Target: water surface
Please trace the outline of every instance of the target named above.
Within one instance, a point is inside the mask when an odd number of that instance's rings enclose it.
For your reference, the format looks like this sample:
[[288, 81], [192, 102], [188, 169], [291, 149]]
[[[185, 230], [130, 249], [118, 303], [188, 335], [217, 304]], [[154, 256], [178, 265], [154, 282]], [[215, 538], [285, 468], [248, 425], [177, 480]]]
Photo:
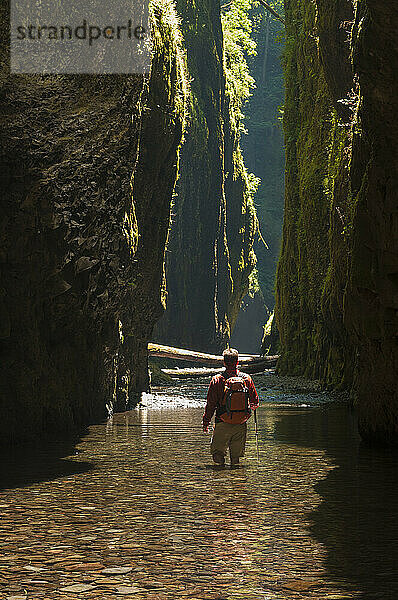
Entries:
[[144, 600], [162, 600], [178, 598], [217, 600], [241, 599], [254, 600], [373, 598], [398, 599], [396, 477], [398, 460], [395, 453], [363, 448], [357, 435], [355, 418], [347, 409], [328, 403], [329, 395], [261, 390], [267, 377], [256, 377], [262, 400], [259, 416], [260, 462], [257, 462], [253, 422], [250, 426], [244, 468], [219, 470], [212, 465], [208, 449], [210, 438], [200, 431], [207, 382], [188, 382], [144, 396], [141, 408], [114, 416], [108, 423], [93, 425], [75, 446], [64, 442], [54, 443], [18, 456], [8, 457], [2, 466], [0, 549], [0, 588], [4, 598], [138, 598]]

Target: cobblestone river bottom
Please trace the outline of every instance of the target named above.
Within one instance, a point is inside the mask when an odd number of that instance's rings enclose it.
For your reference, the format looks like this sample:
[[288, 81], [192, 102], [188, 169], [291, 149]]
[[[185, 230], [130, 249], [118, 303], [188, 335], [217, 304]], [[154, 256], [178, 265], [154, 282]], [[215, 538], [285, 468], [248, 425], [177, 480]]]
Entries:
[[261, 600], [373, 598], [398, 599], [397, 549], [398, 529], [396, 494], [397, 455], [392, 452], [363, 448], [356, 432], [355, 418], [346, 408], [328, 403], [328, 395], [264, 390], [266, 375], [255, 378], [263, 401], [258, 412], [260, 459], [257, 463], [253, 423], [249, 424], [247, 451], [239, 469], [213, 467], [208, 448], [210, 438], [200, 431], [207, 382], [187, 382], [174, 388], [159, 389], [144, 398], [142, 407], [115, 416], [106, 423], [91, 426], [76, 444], [60, 442], [4, 458], [1, 468], [0, 590], [4, 599], [113, 599], [122, 597], [146, 600], [165, 600], [181, 598], [201, 600]]

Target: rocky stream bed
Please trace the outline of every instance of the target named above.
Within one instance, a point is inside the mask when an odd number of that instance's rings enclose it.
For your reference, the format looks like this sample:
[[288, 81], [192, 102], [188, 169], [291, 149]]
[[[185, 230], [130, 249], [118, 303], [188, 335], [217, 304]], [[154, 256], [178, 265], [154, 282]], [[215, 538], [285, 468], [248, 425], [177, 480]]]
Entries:
[[53, 600], [134, 598], [138, 600], [284, 600], [307, 598], [315, 600], [372, 599], [395, 600], [398, 594], [397, 557], [396, 456], [393, 452], [372, 450], [361, 445], [354, 415], [331, 395], [320, 392], [315, 384], [300, 385], [266, 374], [254, 377], [262, 399], [259, 414], [260, 459], [257, 463], [253, 426], [251, 422], [246, 454], [241, 468], [219, 470], [212, 465], [208, 449], [209, 437], [202, 433], [200, 425], [207, 379], [154, 389], [137, 408], [90, 427], [78, 440], [55, 442], [6, 456], [1, 467], [0, 598], [10, 600]]

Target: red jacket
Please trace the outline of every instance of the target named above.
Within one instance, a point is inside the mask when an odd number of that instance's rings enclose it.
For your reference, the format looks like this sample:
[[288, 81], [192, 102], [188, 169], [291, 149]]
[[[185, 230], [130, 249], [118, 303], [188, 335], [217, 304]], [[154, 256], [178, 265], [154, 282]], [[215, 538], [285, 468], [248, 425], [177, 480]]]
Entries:
[[[249, 400], [251, 409], [254, 410], [259, 406], [259, 398], [251, 377], [237, 370], [237, 368], [230, 369], [226, 369], [221, 373], [213, 377], [210, 383], [207, 394], [207, 401], [203, 417], [203, 426], [206, 427], [208, 426], [218, 405], [223, 400], [225, 378], [241, 375], [245, 376], [245, 381], [249, 391]], [[246, 421], [250, 416], [248, 414]], [[220, 420], [216, 418], [216, 422]]]

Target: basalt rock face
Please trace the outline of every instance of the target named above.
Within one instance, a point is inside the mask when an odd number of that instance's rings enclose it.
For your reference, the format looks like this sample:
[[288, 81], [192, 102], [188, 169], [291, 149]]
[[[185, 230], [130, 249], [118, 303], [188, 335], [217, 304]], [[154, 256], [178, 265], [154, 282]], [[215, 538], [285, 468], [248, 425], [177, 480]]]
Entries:
[[[332, 100], [320, 61], [317, 40], [314, 34], [316, 22], [315, 4], [304, 1], [286, 3], [287, 28], [286, 32], [285, 69], [287, 85], [284, 119], [286, 147], [286, 188], [282, 248], [277, 273], [276, 306], [275, 316], [280, 334], [282, 355], [279, 365], [280, 371], [326, 380], [330, 384], [338, 385], [350, 366], [346, 366], [347, 335], [343, 325], [341, 285], [344, 281], [345, 272], [346, 240], [338, 214], [346, 214], [346, 198], [337, 190], [344, 187], [343, 165], [339, 165], [346, 155], [342, 151], [346, 144], [348, 135], [344, 127], [339, 127]], [[333, 208], [339, 205], [339, 211]], [[336, 286], [336, 280], [342, 283]]]
[[106, 414], [105, 406], [122, 410], [137, 392], [148, 389], [146, 346], [154, 324], [162, 311], [164, 249], [168, 230], [171, 198], [177, 174], [178, 154], [184, 119], [184, 83], [182, 54], [172, 5], [158, 1], [153, 8], [154, 52], [151, 74], [145, 82], [143, 76], [7, 76], [1, 81], [2, 162], [1, 277], [0, 300], [1, 328], [1, 442], [22, 440], [45, 433], [66, 432]]
[[370, 441], [398, 442], [398, 400], [397, 396], [398, 350], [397, 342], [398, 322], [398, 205], [394, 188], [397, 184], [397, 86], [394, 74], [398, 65], [398, 50], [395, 34], [397, 23], [396, 8], [391, 0], [357, 2], [354, 7], [346, 0], [317, 0], [316, 5], [306, 0], [295, 2], [286, 1], [287, 43], [285, 62], [287, 93], [284, 122], [287, 154], [285, 215], [282, 250], [278, 267], [276, 318], [280, 334], [282, 355], [278, 370], [319, 378], [331, 386], [351, 388], [359, 416], [359, 425], [362, 437]]
[[239, 132], [234, 113], [233, 100], [226, 85], [223, 36], [219, 4], [209, 0], [198, 2], [183, 0], [177, 2], [187, 55], [187, 65], [191, 86], [191, 93], [186, 138], [181, 153], [180, 175], [172, 211], [172, 224], [166, 256], [167, 290], [167, 311], [156, 327], [156, 340], [172, 345], [206, 351], [220, 351], [225, 346], [237, 317], [241, 301], [248, 288], [250, 275], [255, 264], [253, 245], [257, 223], [254, 206], [249, 191], [248, 177], [239, 146]]
[[398, 154], [397, 150], [398, 128], [398, 84], [396, 75], [398, 67], [398, 45], [397, 40], [398, 16], [396, 3], [392, 0], [358, 2], [353, 34], [353, 65], [358, 77], [360, 100], [358, 111], [358, 125], [354, 129], [351, 183], [354, 202], [350, 266], [345, 305], [345, 322], [357, 349], [355, 382], [360, 431], [366, 440], [398, 443], [398, 176]]
[[350, 37], [353, 21], [353, 5], [352, 0], [339, 0], [335, 2], [330, 0], [316, 0], [317, 13], [316, 20], [316, 28], [318, 36], [319, 57], [328, 86], [333, 105], [340, 118], [347, 121], [351, 116], [350, 107], [347, 103], [347, 99], [352, 89], [353, 82], [352, 67], [350, 60]]

